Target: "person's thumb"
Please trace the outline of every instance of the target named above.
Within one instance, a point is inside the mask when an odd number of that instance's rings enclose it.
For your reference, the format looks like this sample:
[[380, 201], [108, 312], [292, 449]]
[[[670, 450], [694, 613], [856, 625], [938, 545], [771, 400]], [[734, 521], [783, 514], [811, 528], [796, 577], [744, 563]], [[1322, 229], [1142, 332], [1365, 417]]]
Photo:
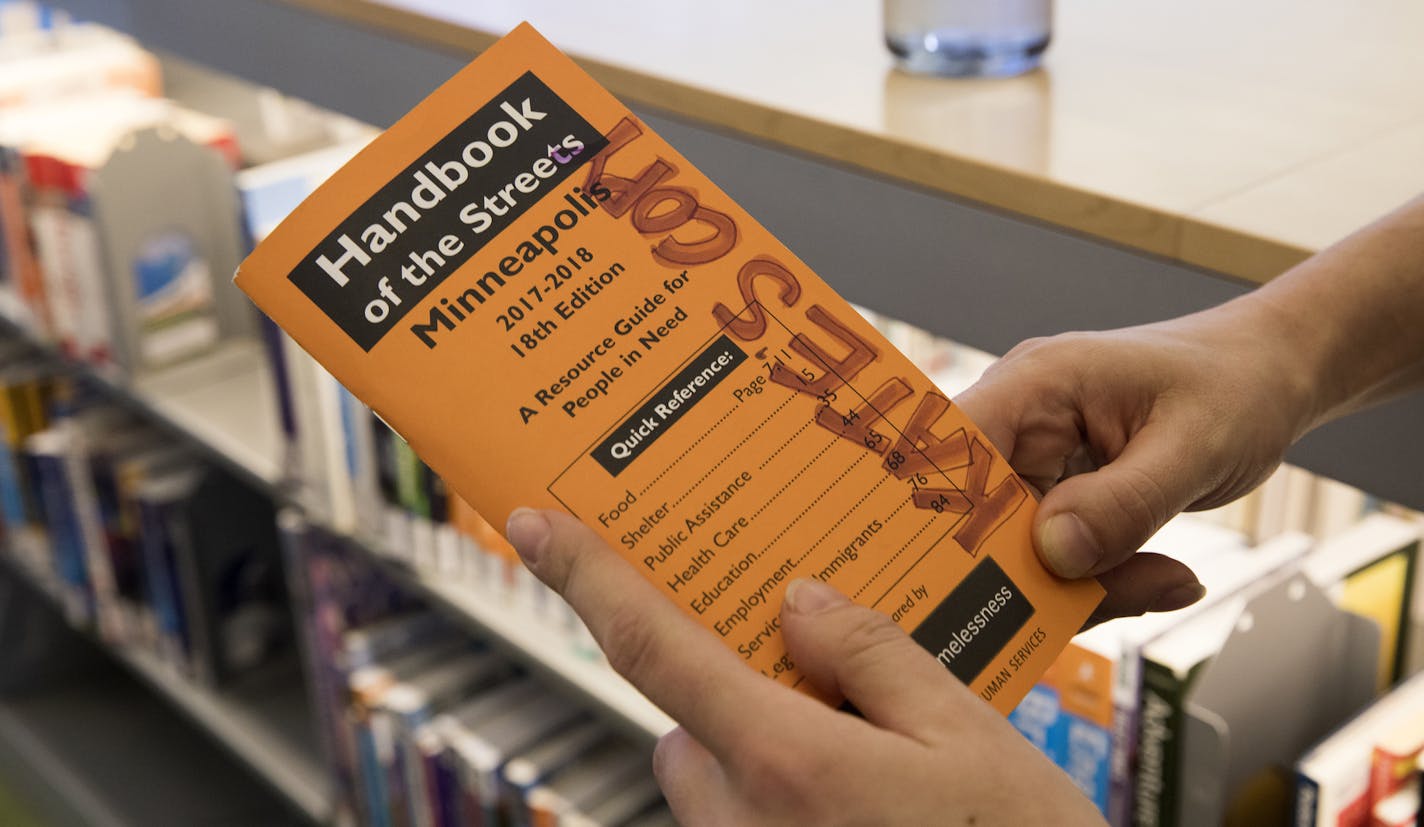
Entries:
[[1061, 577], [1076, 578], [1101, 574], [1124, 562], [1169, 519], [1189, 506], [1210, 489], [1212, 472], [1182, 440], [1165, 437], [1150, 425], [1139, 432], [1117, 458], [1093, 471], [1073, 476], [1057, 484], [1044, 497], [1035, 518], [1034, 536], [1036, 548], [1045, 565]]
[[826, 698], [848, 700], [868, 721], [881, 727], [908, 734], [965, 725], [965, 715], [998, 717], [987, 704], [974, 703], [975, 697], [935, 659], [886, 616], [870, 608], [856, 605], [832, 586], [814, 579], [797, 579], [789, 585], [781, 614], [782, 631], [790, 657], [811, 685]]

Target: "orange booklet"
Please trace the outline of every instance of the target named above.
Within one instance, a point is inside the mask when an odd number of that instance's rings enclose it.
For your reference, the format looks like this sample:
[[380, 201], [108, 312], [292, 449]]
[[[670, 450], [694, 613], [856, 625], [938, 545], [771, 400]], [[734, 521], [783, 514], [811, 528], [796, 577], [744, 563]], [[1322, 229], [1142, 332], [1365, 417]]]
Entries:
[[1056, 580], [1036, 560], [1029, 537], [1035, 499], [974, 425], [845, 301], [661, 138], [527, 24], [516, 29], [432, 94], [324, 184], [261, 244], [240, 268], [236, 283], [277, 323], [390, 425], [460, 494], [498, 526], [517, 505], [565, 509], [591, 526], [667, 596], [764, 674], [793, 687], [803, 683], [780, 638], [778, 611], [788, 581], [812, 576], [893, 617], [958, 677], [1005, 714], [1015, 706], [1100, 601], [1098, 584]]

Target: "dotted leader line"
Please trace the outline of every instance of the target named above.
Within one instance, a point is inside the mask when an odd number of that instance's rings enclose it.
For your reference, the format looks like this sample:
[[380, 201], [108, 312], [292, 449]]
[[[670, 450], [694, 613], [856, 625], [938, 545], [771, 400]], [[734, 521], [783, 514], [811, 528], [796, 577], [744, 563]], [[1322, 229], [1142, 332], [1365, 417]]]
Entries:
[[[640, 491], [640, 497], [649, 491], [679, 462], [688, 455], [718, 426], [724, 422], [738, 409], [735, 407], [730, 410], [706, 433], [701, 436], [678, 457], [667, 466]], [[775, 417], [792, 401], [796, 398], [797, 394], [792, 393], [757, 425], [748, 435], [728, 452], [728, 457], [742, 447], [758, 432]]]
[[[718, 463], [673, 502], [674, 508], [687, 498], [711, 476], [713, 472], [730, 458], [730, 452]], [[678, 457], [674, 464], [696, 448], [697, 444], [708, 436], [730, 416], [732, 412], [728, 412], [701, 437], [692, 444], [683, 455]], [[662, 474], [652, 482], [654, 483], [661, 478]], [[664, 475], [668, 469], [664, 469]]]
[[[766, 544], [766, 548], [770, 549], [778, 542], [780, 538], [786, 537], [786, 532], [791, 530], [804, 517], [809, 514], [811, 509], [816, 507], [817, 502], [822, 501], [824, 497], [832, 491], [836, 484], [843, 480], [858, 463], [864, 458], [864, 454], [860, 454], [860, 457], [856, 457], [856, 460], [839, 475], [834, 482], [813, 498], [800, 513], [783, 527], [779, 534]], [[770, 500], [763, 502], [762, 506], [756, 510], [756, 514], [752, 515], [753, 520], [765, 511], [773, 501], [783, 493], [781, 492], [788, 490], [797, 479], [814, 465], [829, 451], [836, 446], [837, 441], [840, 441], [840, 437], [836, 437], [825, 447], [810, 460], [801, 470], [797, 472], [795, 476], [786, 481], [781, 490], [777, 492]]]
[[791, 444], [812, 425], [815, 424], [815, 419], [807, 421], [780, 446], [759, 465], [759, 470], [764, 470], [771, 461]]
[[871, 584], [887, 570], [895, 561], [902, 554], [936, 521], [932, 516], [922, 527], [918, 530], [886, 561], [884, 565], [858, 589], [853, 597], [858, 598], [869, 588]]
[[690, 445], [676, 458], [670, 463], [640, 491], [640, 497], [653, 488], [660, 480], [693, 451], [696, 447], [716, 430], [722, 424], [736, 412], [736, 406], [729, 410], [701, 436]]
[[754, 520], [769, 508], [782, 494], [791, 489], [792, 484], [826, 454], [839, 441], [840, 437], [835, 437], [775, 493], [754, 512], [750, 518]]
[[889, 476], [882, 476], [880, 480], [873, 486], [840, 518], [819, 538], [815, 541], [797, 561], [798, 566], [824, 541], [846, 521], [850, 518], [859, 507], [882, 485], [888, 480]]
[[896, 516], [901, 510], [912, 502], [913, 497], [907, 497], [887, 516], [886, 521], [887, 523]]

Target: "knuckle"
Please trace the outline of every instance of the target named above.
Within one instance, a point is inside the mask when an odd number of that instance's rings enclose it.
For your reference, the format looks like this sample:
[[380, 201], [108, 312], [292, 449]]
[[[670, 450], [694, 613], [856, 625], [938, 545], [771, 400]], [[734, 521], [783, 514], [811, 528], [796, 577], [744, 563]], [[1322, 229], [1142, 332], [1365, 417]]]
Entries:
[[1012, 348], [1000, 359], [995, 361], [985, 372], [985, 376], [1015, 376], [1032, 377], [1039, 381], [1051, 383], [1058, 382], [1090, 360], [1094, 350], [1100, 346], [1095, 333], [1069, 331], [1051, 336], [1036, 337], [1024, 340]]
[[561, 542], [556, 533], [548, 539], [536, 565], [531, 568], [537, 577], [552, 590], [565, 597], [578, 584], [583, 556], [578, 551], [577, 546]]
[[1052, 337], [1038, 336], [1023, 340], [1009, 350], [1003, 358], [1006, 360], [1023, 358], [1040, 351], [1052, 341]]
[[849, 621], [843, 637], [846, 654], [844, 661], [851, 670], [875, 669], [886, 660], [894, 657], [905, 643], [904, 634], [889, 618], [875, 611], [857, 606], [854, 617]]
[[599, 643], [613, 669], [636, 685], [640, 685], [640, 681], [654, 666], [657, 661], [657, 632], [647, 621], [646, 617], [633, 606], [623, 602], [610, 611], [596, 635]]
[[1142, 536], [1133, 538], [1140, 544], [1165, 523], [1172, 515], [1173, 508], [1169, 497], [1157, 480], [1143, 469], [1129, 468], [1123, 476], [1124, 485], [1116, 486], [1114, 492], [1119, 508], [1133, 518], [1134, 524], [1140, 527], [1139, 531], [1145, 530]]

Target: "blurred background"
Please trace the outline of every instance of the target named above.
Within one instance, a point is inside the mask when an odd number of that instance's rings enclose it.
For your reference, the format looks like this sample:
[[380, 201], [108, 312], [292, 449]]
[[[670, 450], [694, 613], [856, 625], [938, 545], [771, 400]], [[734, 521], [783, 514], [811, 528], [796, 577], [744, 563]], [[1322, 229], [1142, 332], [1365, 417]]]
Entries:
[[[1105, 0], [754, 2], [589, 4], [428, 0], [0, 0], [0, 825], [671, 825], [650, 770], [652, 744], [672, 723], [609, 669], [576, 616], [525, 572], [497, 530], [450, 491], [410, 448], [231, 287], [236, 264], [312, 190], [423, 97], [521, 20], [531, 21], [777, 235], [952, 396], [1022, 338], [1152, 321], [1200, 309], [1248, 291], [1424, 190], [1424, 6], [1405, 0], [1109, 3]], [[1424, 397], [1418, 394], [1311, 434], [1267, 483], [1230, 507], [1176, 518], [1147, 547], [1190, 561], [1211, 591], [1203, 605], [1168, 616], [1119, 621], [1081, 635], [1011, 718], [1022, 733], [1059, 764], [1114, 824], [1415, 824], [1424, 733], [1424, 603], [1417, 578], [1424, 492]]]

